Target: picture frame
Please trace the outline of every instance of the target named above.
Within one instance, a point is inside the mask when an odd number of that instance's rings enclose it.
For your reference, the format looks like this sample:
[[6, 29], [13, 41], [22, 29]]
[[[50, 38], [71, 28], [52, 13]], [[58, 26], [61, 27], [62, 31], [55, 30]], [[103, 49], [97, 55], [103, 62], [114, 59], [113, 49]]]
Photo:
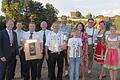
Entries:
[[41, 42], [37, 39], [29, 39], [25, 40], [24, 48], [25, 56], [25, 60], [30, 60], [41, 59], [43, 55], [42, 54], [42, 49], [43, 51], [42, 44], [43, 43], [39, 43]]

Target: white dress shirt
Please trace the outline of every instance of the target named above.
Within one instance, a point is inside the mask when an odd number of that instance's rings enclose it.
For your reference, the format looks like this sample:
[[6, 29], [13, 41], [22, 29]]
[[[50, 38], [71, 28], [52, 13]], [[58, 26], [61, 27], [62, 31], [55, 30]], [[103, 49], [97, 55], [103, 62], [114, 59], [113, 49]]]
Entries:
[[[43, 37], [44, 31], [42, 30], [41, 29], [38, 33], [39, 37], [40, 37], [42, 42], [43, 42]], [[51, 31], [46, 29], [45, 31], [45, 35], [47, 39], [48, 35]]]
[[[95, 44], [95, 40], [97, 40], [98, 31], [94, 28], [92, 27], [93, 28], [86, 27], [86, 30], [87, 34], [93, 36], [93, 37], [88, 38], [88, 45]], [[94, 33], [94, 34], [93, 35], [93, 33]], [[92, 38], [93, 38], [93, 39], [92, 40]]]
[[45, 45], [48, 46], [48, 49], [53, 52], [57, 52], [62, 51], [62, 48], [58, 46], [63, 45], [63, 40], [64, 42], [63, 38], [63, 34], [59, 31], [60, 32], [56, 33], [52, 31], [48, 34], [48, 37], [47, 37]]
[[25, 31], [21, 30], [17, 30], [17, 28], [15, 31], [17, 35], [18, 45], [19, 46], [21, 46], [21, 40], [23, 35]]
[[7, 31], [9, 36], [10, 46], [12, 46], [13, 42], [13, 31], [12, 30], [8, 30], [6, 27], [6, 31]]
[[[29, 30], [28, 32], [24, 32], [22, 37], [21, 41], [28, 39], [29, 39], [29, 38], [31, 34], [31, 32]], [[38, 33], [34, 31], [32, 35], [32, 39], [37, 39], [41, 41], [39, 42], [42, 42], [40, 37], [39, 37]]]

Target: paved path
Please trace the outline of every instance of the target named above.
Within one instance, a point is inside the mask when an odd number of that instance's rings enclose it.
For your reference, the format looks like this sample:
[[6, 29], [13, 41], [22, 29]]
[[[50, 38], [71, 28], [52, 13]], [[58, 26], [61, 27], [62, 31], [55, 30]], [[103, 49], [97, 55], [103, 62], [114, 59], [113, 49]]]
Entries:
[[[98, 74], [97, 76], [99, 69], [99, 65], [98, 64], [94, 62], [94, 67], [93, 65], [92, 73], [88, 74], [86, 74], [86, 80], [100, 80], [98, 78]], [[48, 80], [47, 75], [47, 71], [46, 62], [44, 60], [44, 63], [42, 71], [42, 80]], [[20, 70], [19, 65], [20, 67], [19, 60], [17, 64], [16, 71], [15, 80], [22, 80], [24, 79], [20, 79]], [[106, 70], [107, 74], [107, 77], [101, 80], [111, 80], [109, 78], [109, 74], [108, 70]], [[118, 79], [119, 80], [120, 80], [120, 76], [119, 75], [120, 75], [120, 71], [119, 70], [118, 76], [119, 76]], [[63, 80], [69, 80], [64, 78], [63, 78]], [[81, 78], [79, 79], [81, 80]]]

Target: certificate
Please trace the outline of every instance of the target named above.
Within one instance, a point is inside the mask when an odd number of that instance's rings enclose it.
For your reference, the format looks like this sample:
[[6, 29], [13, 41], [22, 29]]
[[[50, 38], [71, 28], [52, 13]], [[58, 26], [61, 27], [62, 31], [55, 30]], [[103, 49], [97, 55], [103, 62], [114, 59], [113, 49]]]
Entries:
[[25, 59], [28, 60], [41, 59], [43, 55], [42, 56], [42, 51], [43, 47], [42, 49], [42, 43], [39, 43], [41, 42], [37, 39], [27, 39], [29, 40], [25, 40], [24, 48], [25, 54]]

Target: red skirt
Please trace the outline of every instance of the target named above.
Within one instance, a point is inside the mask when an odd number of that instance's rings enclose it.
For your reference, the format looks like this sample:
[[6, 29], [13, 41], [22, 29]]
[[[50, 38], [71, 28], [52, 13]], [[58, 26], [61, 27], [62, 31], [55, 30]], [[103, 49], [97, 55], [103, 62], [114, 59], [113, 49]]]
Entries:
[[103, 63], [104, 61], [104, 56], [106, 49], [105, 43], [106, 44], [105, 42], [97, 42], [97, 45], [95, 51], [94, 59], [96, 62]]

